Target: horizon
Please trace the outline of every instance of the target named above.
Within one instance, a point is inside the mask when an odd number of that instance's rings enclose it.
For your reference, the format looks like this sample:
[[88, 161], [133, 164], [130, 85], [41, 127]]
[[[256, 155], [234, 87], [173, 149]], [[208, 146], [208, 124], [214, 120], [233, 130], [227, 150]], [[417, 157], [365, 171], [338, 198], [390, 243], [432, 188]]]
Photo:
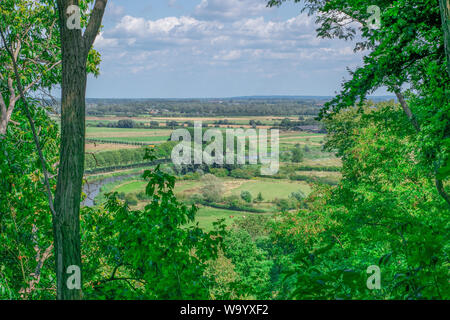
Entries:
[[[221, 99], [253, 99], [257, 98], [266, 99], [292, 99], [296, 98], [300, 99], [317, 98], [326, 99], [333, 98], [333, 95], [243, 95], [241, 96], [222, 96], [200, 97], [179, 97], [181, 98], [173, 97], [123, 97], [86, 97], [86, 100], [189, 100], [196, 99], [200, 100]], [[367, 99], [375, 98], [384, 99], [396, 99], [395, 95], [374, 95], [372, 96], [367, 96]]]

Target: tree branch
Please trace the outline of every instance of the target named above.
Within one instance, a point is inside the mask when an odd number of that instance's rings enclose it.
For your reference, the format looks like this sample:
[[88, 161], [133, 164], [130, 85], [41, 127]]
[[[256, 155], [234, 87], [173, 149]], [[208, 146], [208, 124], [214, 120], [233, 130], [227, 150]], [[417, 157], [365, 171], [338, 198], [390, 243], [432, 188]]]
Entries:
[[108, 0], [96, 0], [93, 10], [90, 17], [88, 25], [83, 36], [85, 55], [87, 56], [94, 42], [100, 28], [102, 19], [104, 14], [107, 3]]
[[36, 129], [26, 100], [24, 91], [20, 81], [20, 77], [14, 55], [12, 51], [8, 46], [6, 40], [4, 36], [3, 30], [0, 25], [0, 35], [6, 49], [12, 60], [15, 75], [17, 82], [18, 89], [23, 103], [23, 107], [31, 128], [34, 140], [38, 153], [42, 167], [47, 193], [49, 204], [50, 209], [53, 217], [56, 218], [56, 212], [54, 208], [53, 201], [53, 197], [51, 191], [48, 175], [48, 172], [46, 167], [46, 163], [40, 144], [39, 139], [36, 133]]
[[396, 88], [395, 93], [403, 110], [414, 127], [417, 132], [420, 132], [420, 127], [415, 116], [413, 114], [411, 110], [405, 100], [403, 95], [398, 88], [397, 90]]
[[[399, 89], [395, 89], [395, 93], [405, 113], [406, 114], [416, 130], [416, 132], [420, 132], [420, 127], [414, 115], [405, 100], [403, 95], [402, 94]], [[450, 197], [446, 192], [445, 188], [442, 181], [439, 178], [435, 177], [435, 182], [436, 188], [440, 196], [450, 205]], [[435, 175], [437, 175], [438, 169], [435, 170]]]

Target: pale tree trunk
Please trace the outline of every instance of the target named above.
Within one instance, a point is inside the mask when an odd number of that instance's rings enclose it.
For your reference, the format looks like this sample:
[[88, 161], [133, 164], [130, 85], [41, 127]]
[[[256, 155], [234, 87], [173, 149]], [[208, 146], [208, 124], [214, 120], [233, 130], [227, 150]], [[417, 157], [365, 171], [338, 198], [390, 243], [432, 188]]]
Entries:
[[396, 89], [395, 93], [404, 112], [405, 113], [417, 132], [421, 131], [420, 130], [420, 127], [415, 116], [414, 115], [406, 102], [403, 95], [400, 91], [400, 89]]
[[[413, 126], [418, 133], [421, 131], [420, 126], [417, 121], [417, 120], [406, 102], [402, 93], [401, 93], [399, 88], [395, 89], [395, 93], [403, 110], [407, 116]], [[436, 177], [435, 180], [436, 189], [437, 189], [439, 195], [450, 205], [450, 197], [447, 193], [444, 186], [443, 181]], [[436, 168], [436, 170], [435, 175], [436, 175], [439, 168]]]
[[439, 0], [440, 4], [440, 8], [441, 14], [444, 37], [445, 48], [447, 60], [447, 70], [450, 77], [450, 0]]
[[1, 111], [0, 118], [0, 139], [2, 139], [2, 136], [6, 135], [7, 127], [8, 123], [9, 123], [12, 111], [12, 109], [7, 109], [0, 92], [0, 113]]
[[68, 29], [67, 24], [68, 17], [67, 8], [71, 5], [78, 5], [78, 0], [57, 0], [61, 38], [62, 58], [61, 133], [60, 161], [55, 199], [56, 218], [53, 224], [54, 231], [57, 286], [57, 299], [69, 300], [82, 298], [82, 290], [77, 288], [71, 288], [66, 284], [73, 273], [68, 273], [69, 267], [75, 266], [81, 270], [80, 233], [80, 219], [79, 215], [84, 167], [85, 145], [85, 97], [87, 77], [86, 66], [87, 56], [98, 32], [106, 5], [107, 0], [96, 0], [88, 25], [84, 34], [78, 29]]

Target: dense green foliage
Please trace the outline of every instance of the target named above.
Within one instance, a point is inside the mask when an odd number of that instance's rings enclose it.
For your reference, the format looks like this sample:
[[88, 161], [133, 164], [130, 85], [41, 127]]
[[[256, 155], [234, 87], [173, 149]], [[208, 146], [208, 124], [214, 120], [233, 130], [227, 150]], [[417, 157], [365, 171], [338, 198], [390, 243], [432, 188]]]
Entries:
[[[135, 164], [140, 164], [149, 163], [144, 158], [146, 148], [137, 148], [135, 149], [122, 149], [111, 151], [107, 151], [96, 153], [87, 153], [85, 160], [85, 169], [88, 170], [104, 168], [111, 168]], [[176, 143], [172, 142], [168, 142], [159, 145], [154, 148], [154, 154], [156, 159], [166, 159], [170, 158], [172, 148]]]
[[[88, 298], [129, 299], [205, 299], [209, 296], [208, 286], [211, 281], [204, 273], [207, 261], [216, 257], [224, 234], [224, 226], [218, 221], [215, 231], [207, 233], [196, 226], [183, 227], [194, 220], [197, 208], [193, 206], [188, 208], [177, 200], [173, 193], [175, 178], [161, 171], [158, 164], [155, 169], [145, 171], [144, 177], [148, 182], [146, 193], [151, 199], [149, 204], [141, 211], [129, 209], [127, 204], [117, 200], [117, 194], [110, 194], [104, 210], [86, 209], [84, 216], [84, 242], [85, 262], [86, 292]], [[107, 277], [103, 276], [107, 272], [111, 274]], [[155, 160], [152, 155], [148, 160]]]
[[87, 99], [88, 106], [87, 111], [89, 115], [107, 115], [130, 116], [146, 114], [152, 113], [161, 116], [228, 116], [232, 115], [237, 116], [259, 116], [296, 115], [317, 115], [321, 106], [329, 98], [317, 97], [306, 98], [302, 97], [259, 97], [249, 98], [244, 97], [240, 98], [208, 99], [177, 99], [173, 100], [167, 99]]
[[[52, 298], [53, 294], [51, 289], [54, 285], [54, 279], [52, 249], [52, 236], [51, 215], [49, 211], [48, 200], [42, 181], [43, 180], [42, 169], [37, 159], [37, 155], [29, 125], [19, 108], [13, 115], [12, 120], [18, 125], [10, 125], [4, 139], [0, 141], [0, 289], [0, 299], [4, 298], [15, 299], [23, 298], [27, 299]], [[55, 164], [58, 158], [57, 147], [59, 142], [57, 125], [49, 119], [44, 109], [33, 109], [32, 114], [37, 127], [41, 128], [39, 136], [44, 143], [43, 153], [48, 162], [48, 170], [53, 176], [56, 172]], [[49, 182], [53, 188], [56, 182], [54, 178]]]
[[[288, 198], [265, 200], [261, 192], [256, 195], [245, 189], [236, 194], [226, 195], [226, 186], [222, 178], [239, 179], [239, 183], [261, 182], [258, 166], [176, 167], [164, 170], [158, 165], [142, 174], [147, 183], [144, 192], [124, 194], [109, 193], [105, 202], [94, 207], [82, 209], [81, 223], [84, 299], [450, 299], [449, 269], [450, 243], [449, 221], [450, 207], [446, 196], [449, 192], [450, 80], [447, 73], [438, 2], [434, 0], [374, 1], [382, 10], [382, 25], [380, 29], [371, 29], [360, 23], [361, 38], [355, 49], [371, 51], [364, 57], [364, 64], [351, 73], [351, 79], [343, 83], [342, 92], [328, 102], [320, 115], [327, 132], [325, 149], [341, 158], [342, 168], [334, 166], [317, 167], [300, 163], [311, 151], [298, 145], [284, 151], [283, 165], [278, 174], [271, 177], [270, 183], [276, 184], [279, 179], [308, 181], [314, 190], [308, 196], [301, 191], [292, 192]], [[55, 297], [55, 278], [51, 216], [42, 173], [29, 127], [21, 108], [16, 108], [5, 135], [0, 140], [0, 299], [50, 299]], [[128, 115], [154, 112], [170, 115], [269, 115], [318, 114], [318, 107], [305, 108], [304, 103], [317, 104], [326, 101], [289, 99], [237, 98], [219, 100], [126, 100], [120, 101], [90, 100], [89, 113]], [[357, 0], [305, 0], [306, 9], [318, 14], [318, 37], [353, 39], [358, 29], [346, 19], [362, 22], [367, 19], [366, 2]], [[86, 155], [86, 168], [93, 169], [147, 163], [169, 157], [174, 143], [166, 142], [147, 152], [145, 148], [101, 152]], [[50, 119], [47, 109], [33, 107], [32, 112], [48, 167], [51, 190], [55, 185], [59, 140], [57, 124]], [[240, 211], [241, 216], [226, 227], [223, 220], [213, 223], [212, 231], [207, 232], [196, 224], [197, 205]], [[177, 198], [173, 192], [177, 180], [199, 180], [202, 185], [191, 198]], [[399, 102], [368, 102], [366, 96], [383, 85], [396, 94]], [[367, 284], [369, 267], [374, 266], [381, 271], [381, 288], [370, 288]], [[331, 175], [314, 176], [300, 171], [320, 171]], [[284, 118], [279, 124], [291, 129], [293, 121]], [[131, 120], [119, 122], [121, 127], [135, 126]], [[271, 0], [268, 5], [280, 5], [283, 0]], [[274, 214], [263, 206], [273, 204]]]

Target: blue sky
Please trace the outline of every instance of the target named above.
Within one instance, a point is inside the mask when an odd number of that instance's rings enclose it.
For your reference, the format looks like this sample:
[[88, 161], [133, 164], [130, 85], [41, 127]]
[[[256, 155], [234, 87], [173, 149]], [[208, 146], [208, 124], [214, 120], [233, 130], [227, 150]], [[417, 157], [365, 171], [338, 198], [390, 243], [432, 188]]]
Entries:
[[91, 98], [165, 98], [220, 97], [259, 95], [333, 95], [339, 88], [343, 78], [349, 77], [345, 67], [355, 68], [361, 62], [361, 54], [352, 53], [353, 43], [340, 40], [321, 40], [316, 38], [314, 18], [301, 13], [299, 4], [287, 3], [279, 8], [266, 8], [264, 0], [110, 0], [104, 19], [104, 28], [96, 40], [95, 47], [102, 55], [101, 74], [98, 78], [89, 77], [87, 96]]

